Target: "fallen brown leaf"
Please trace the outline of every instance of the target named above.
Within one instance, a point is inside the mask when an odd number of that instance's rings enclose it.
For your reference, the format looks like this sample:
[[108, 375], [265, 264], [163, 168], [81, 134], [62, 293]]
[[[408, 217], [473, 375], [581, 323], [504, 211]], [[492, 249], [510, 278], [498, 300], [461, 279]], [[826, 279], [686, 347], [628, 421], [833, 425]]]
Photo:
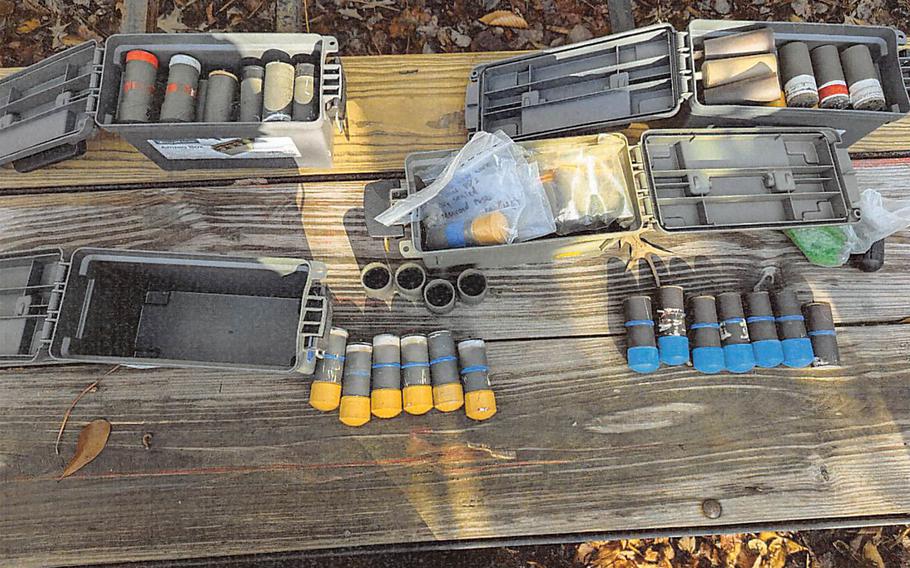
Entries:
[[83, 428], [79, 435], [77, 442], [76, 450], [72, 458], [58, 479], [58, 481], [73, 474], [92, 461], [102, 452], [109, 438], [111, 431], [111, 423], [105, 419], [98, 419], [91, 422]]
[[884, 561], [875, 545], [872, 541], [867, 541], [863, 547], [862, 552], [863, 558], [878, 568], [885, 568], [885, 564]]
[[508, 10], [496, 10], [485, 15], [478, 20], [489, 26], [506, 27], [510, 28], [525, 29], [529, 28], [527, 21], [522, 17]]
[[39, 19], [35, 18], [32, 18], [25, 21], [16, 28], [16, 32], [19, 34], [26, 34], [30, 33], [40, 27], [41, 23]]
[[691, 554], [695, 552], [696, 548], [696, 541], [694, 537], [683, 537], [678, 540], [678, 545], [680, 549]]

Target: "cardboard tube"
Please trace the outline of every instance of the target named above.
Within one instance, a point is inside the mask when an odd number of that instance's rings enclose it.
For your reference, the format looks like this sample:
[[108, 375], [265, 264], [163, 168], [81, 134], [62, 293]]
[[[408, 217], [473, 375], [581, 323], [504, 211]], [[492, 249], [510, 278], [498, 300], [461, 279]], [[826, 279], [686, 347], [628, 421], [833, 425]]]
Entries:
[[781, 81], [788, 107], [808, 108], [818, 104], [819, 98], [816, 80], [808, 47], [804, 42], [789, 42], [780, 48], [779, 53], [781, 69]]
[[761, 28], [761, 29], [723, 36], [704, 40], [704, 59], [712, 59], [762, 53], [770, 53], [774, 51], [774, 32], [769, 28]]
[[710, 105], [721, 105], [728, 104], [735, 105], [742, 104], [747, 105], [771, 103], [780, 98], [780, 86], [776, 75], [764, 78], [747, 80], [720, 86], [705, 90], [705, 102]]
[[857, 110], [869, 110], [874, 111], [883, 110], [887, 104], [881, 83], [878, 78], [878, 73], [868, 47], [862, 43], [851, 47], [841, 52], [841, 60], [849, 91], [852, 107]]
[[216, 123], [231, 122], [233, 115], [235, 101], [239, 85], [238, 78], [231, 72], [224, 70], [214, 70], [209, 75], [204, 112], [204, 123]]
[[750, 79], [758, 79], [778, 75], [778, 64], [777, 57], [773, 54], [760, 54], [707, 61], [702, 65], [702, 77], [705, 88], [709, 88]]
[[819, 107], [825, 109], [846, 109], [850, 103], [849, 91], [841, 64], [839, 52], [834, 45], [823, 45], [813, 49], [810, 53], [813, 67], [818, 85]]
[[240, 122], [261, 122], [262, 116], [263, 84], [265, 73], [265, 69], [256, 60], [252, 60], [243, 65], [242, 70], [242, 77], [240, 91]]
[[158, 122], [193, 122], [195, 118], [196, 101], [198, 80], [202, 69], [199, 61], [188, 55], [178, 54], [171, 57], [167, 84]]
[[263, 99], [262, 122], [277, 122], [290, 121], [292, 118], [295, 70], [290, 57], [287, 53], [279, 50], [269, 50], [262, 56], [265, 64], [265, 77], [263, 89]]
[[151, 53], [141, 50], [127, 51], [121, 82], [121, 87], [118, 104], [117, 121], [123, 123], [145, 123], [151, 120], [153, 100], [159, 63], [157, 57]]

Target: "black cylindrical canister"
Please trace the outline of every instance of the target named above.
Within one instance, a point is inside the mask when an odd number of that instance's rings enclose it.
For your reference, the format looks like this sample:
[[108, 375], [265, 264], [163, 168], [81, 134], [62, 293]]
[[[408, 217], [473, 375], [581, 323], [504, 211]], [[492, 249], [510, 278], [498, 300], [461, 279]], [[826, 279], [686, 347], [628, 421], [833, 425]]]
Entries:
[[689, 313], [691, 314], [690, 335], [693, 348], [692, 353], [693, 365], [697, 370], [707, 373], [717, 373], [725, 368], [725, 359], [721, 345], [720, 328], [717, 315], [715, 297], [705, 295], [693, 297], [689, 302]]
[[239, 85], [236, 75], [226, 70], [214, 70], [209, 74], [204, 113], [204, 122], [211, 123], [231, 122], [233, 116], [234, 106]]
[[460, 372], [464, 389], [466, 415], [470, 418], [476, 420], [486, 420], [495, 414], [497, 410], [495, 396], [490, 383], [485, 343], [482, 339], [468, 339], [457, 343], [458, 355], [461, 367]]
[[427, 336], [420, 334], [405, 335], [400, 340], [401, 352], [401, 367], [403, 410], [408, 413], [414, 415], [424, 414], [433, 408], [433, 400]]
[[850, 47], [841, 52], [841, 62], [848, 86], [852, 107], [857, 110], [866, 110], [877, 111], [885, 108], [886, 100], [879, 76], [868, 47], [862, 43]]
[[810, 365], [814, 358], [811, 341], [807, 334], [805, 323], [796, 294], [792, 290], [784, 289], [772, 295], [778, 329], [778, 333], [780, 338], [784, 356], [783, 364], [790, 367], [804, 367]]
[[391, 418], [400, 414], [402, 410], [400, 340], [398, 336], [391, 334], [381, 334], [373, 338], [372, 382], [371, 399], [372, 415], [382, 418]]
[[143, 50], [133, 50], [126, 53], [118, 106], [117, 121], [123, 123], [145, 123], [151, 120], [154, 95], [159, 61], [155, 55]]
[[242, 70], [240, 92], [240, 122], [260, 122], [262, 117], [263, 91], [263, 83], [265, 74], [265, 70], [256, 59], [248, 59], [243, 62]]
[[456, 280], [456, 287], [459, 299], [465, 304], [470, 305], [476, 305], [481, 303], [487, 294], [487, 279], [482, 271], [475, 269], [466, 269], [460, 273]]
[[290, 57], [287, 53], [280, 50], [273, 49], [264, 52], [262, 60], [265, 65], [265, 78], [263, 88], [263, 99], [262, 122], [282, 122], [292, 120], [295, 70]]
[[660, 286], [657, 292], [657, 340], [661, 362], [668, 365], [681, 365], [689, 362], [689, 344], [686, 331], [684, 289], [678, 286]]
[[341, 328], [334, 327], [330, 330], [325, 350], [322, 357], [317, 364], [313, 381], [311, 386], [309, 403], [315, 408], [324, 411], [330, 411], [336, 409], [340, 402], [342, 381], [348, 332]]
[[361, 426], [370, 420], [371, 412], [370, 388], [371, 376], [372, 345], [367, 343], [351, 343], [346, 346], [346, 357], [342, 381], [342, 397], [340, 403], [339, 417], [342, 423], [351, 426]]
[[781, 78], [786, 101], [788, 106], [805, 108], [815, 106], [819, 101], [818, 91], [808, 46], [803, 42], [789, 42], [781, 47], [779, 51]]
[[724, 352], [725, 368], [731, 372], [742, 373], [752, 370], [756, 363], [751, 343], [740, 294], [732, 292], [726, 292], [716, 296], [718, 317], [720, 326], [720, 334]]
[[427, 280], [427, 275], [425, 270], [420, 264], [412, 262], [402, 264], [395, 272], [394, 277], [394, 286], [396, 291], [404, 297], [412, 301], [418, 301], [422, 299], [423, 288]]
[[454, 338], [451, 332], [447, 330], [440, 330], [428, 334], [428, 348], [430, 360], [430, 370], [433, 389], [434, 408], [443, 412], [450, 412], [462, 407], [464, 401], [463, 388], [459, 376], [458, 360]]
[[819, 107], [825, 109], [846, 109], [850, 103], [849, 92], [842, 67], [838, 49], [832, 45], [822, 45], [812, 50], [810, 54], [813, 68], [818, 85]]
[[196, 100], [198, 80], [202, 69], [199, 61], [191, 56], [183, 54], [176, 54], [170, 58], [167, 84], [158, 122], [193, 122], [195, 118]]
[[806, 320], [809, 336], [811, 340], [815, 357], [814, 366], [826, 366], [831, 365], [835, 366], [840, 364], [840, 357], [832, 311], [829, 303], [820, 302], [812, 302], [803, 305], [803, 310]]
[[754, 291], [746, 295], [747, 319], [747, 325], [752, 343], [753, 352], [758, 366], [766, 368], [778, 367], [783, 362], [783, 354], [777, 331], [770, 295], [767, 291]]
[[319, 116], [319, 83], [317, 73], [318, 56], [316, 52], [311, 54], [302, 54], [295, 56], [294, 61], [295, 71], [293, 109], [293, 121], [315, 121]]
[[455, 306], [456, 292], [452, 283], [444, 279], [432, 279], [424, 286], [423, 295], [425, 305], [430, 312], [441, 315], [451, 312]]
[[205, 77], [198, 80], [197, 89], [197, 96], [195, 114], [195, 122], [203, 122], [204, 118], [204, 111], [208, 87], [208, 81]]
[[623, 305], [625, 319], [624, 324], [626, 332], [626, 351], [628, 366], [633, 370], [640, 373], [649, 373], [658, 369], [660, 364], [653, 321], [651, 299], [646, 296], [632, 296], [624, 300]]

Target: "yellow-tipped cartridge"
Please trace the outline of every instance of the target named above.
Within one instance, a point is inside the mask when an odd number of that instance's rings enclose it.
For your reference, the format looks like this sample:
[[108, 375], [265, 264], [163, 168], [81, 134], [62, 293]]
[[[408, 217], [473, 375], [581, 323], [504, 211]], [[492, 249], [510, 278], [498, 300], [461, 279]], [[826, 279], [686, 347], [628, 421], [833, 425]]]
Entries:
[[392, 418], [402, 413], [400, 346], [400, 337], [390, 334], [381, 334], [373, 338], [372, 382], [371, 401], [372, 415], [381, 418]]
[[464, 404], [464, 393], [458, 372], [458, 359], [454, 339], [451, 332], [447, 330], [440, 330], [428, 334], [428, 348], [433, 397], [435, 408], [442, 412], [450, 412], [461, 408]]
[[328, 341], [324, 354], [317, 364], [314, 379], [311, 385], [309, 402], [312, 407], [322, 411], [331, 411], [337, 409], [340, 403], [346, 343], [348, 338], [348, 332], [341, 328], [332, 328], [329, 333]]
[[415, 334], [402, 337], [400, 342], [401, 352], [401, 371], [403, 388], [402, 393], [404, 411], [413, 415], [421, 415], [430, 411], [433, 407], [433, 395], [431, 383], [427, 339], [425, 335]]
[[480, 421], [491, 417], [497, 412], [495, 397], [489, 379], [489, 372], [484, 341], [480, 339], [469, 339], [457, 343], [458, 356], [461, 364], [461, 377], [464, 385], [465, 399], [465, 412], [469, 418]]
[[342, 389], [339, 416], [341, 422], [349, 426], [360, 426], [370, 421], [371, 411], [370, 385], [371, 377], [372, 347], [369, 343], [353, 343], [346, 346], [345, 365], [343, 370]]

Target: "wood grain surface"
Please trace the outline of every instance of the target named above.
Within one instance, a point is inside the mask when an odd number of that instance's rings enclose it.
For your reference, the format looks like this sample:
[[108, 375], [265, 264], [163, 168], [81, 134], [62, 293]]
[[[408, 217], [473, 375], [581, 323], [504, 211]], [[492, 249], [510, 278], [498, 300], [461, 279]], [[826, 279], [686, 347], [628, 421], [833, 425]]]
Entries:
[[[376, 173], [401, 171], [406, 154], [416, 151], [454, 148], [463, 145], [467, 136], [464, 126], [464, 93], [470, 69], [479, 63], [513, 55], [505, 52], [488, 53], [353, 57], [342, 58], [347, 84], [348, 133], [335, 135], [334, 167], [328, 170], [307, 169], [301, 170], [224, 169], [165, 172], [116, 135], [102, 132], [88, 143], [88, 152], [84, 156], [27, 174], [20, 174], [10, 170], [0, 177], [0, 191], [33, 188], [77, 187], [117, 184], [161, 184], [166, 182], [246, 179], [251, 178]], [[881, 128], [853, 146], [850, 151], [866, 154], [882, 152], [907, 153], [910, 136], [910, 118]], [[633, 140], [642, 132], [641, 124], [625, 131]], [[13, 70], [0, 70], [0, 76]]]

